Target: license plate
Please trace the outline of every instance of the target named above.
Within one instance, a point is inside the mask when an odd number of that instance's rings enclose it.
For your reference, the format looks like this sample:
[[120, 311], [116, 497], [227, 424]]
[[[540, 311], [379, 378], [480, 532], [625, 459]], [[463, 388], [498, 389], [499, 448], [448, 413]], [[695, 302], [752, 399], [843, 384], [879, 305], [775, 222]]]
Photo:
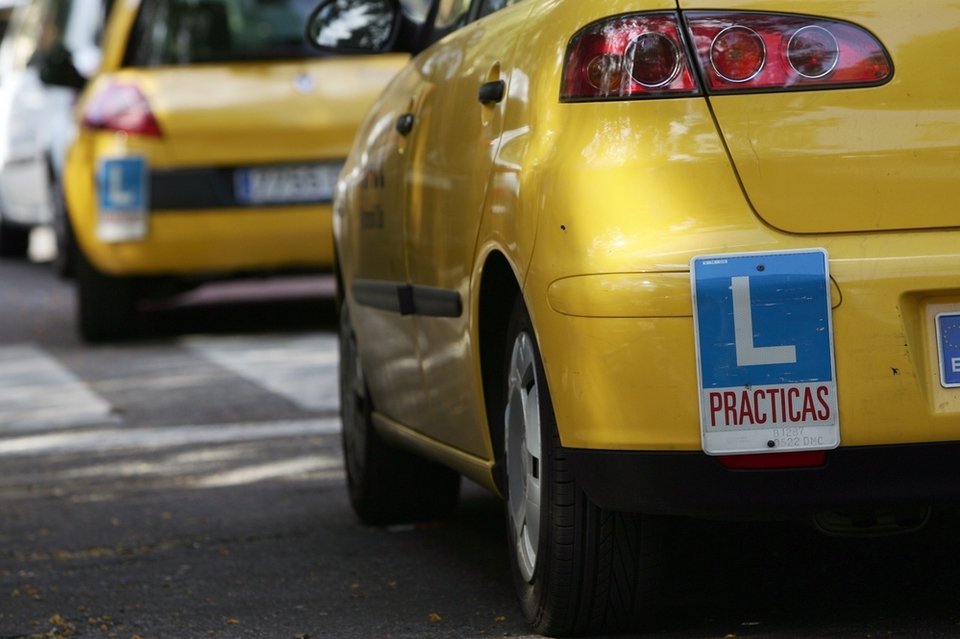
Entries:
[[337, 178], [342, 166], [338, 164], [320, 164], [276, 167], [262, 167], [239, 169], [235, 172], [235, 192], [238, 202], [249, 205], [319, 202], [329, 202], [332, 198]]
[[702, 445], [707, 454], [739, 454], [830, 449], [839, 445], [839, 427], [828, 260], [825, 250], [697, 256], [690, 262], [698, 374]]
[[935, 317], [941, 386], [947, 388], [953, 388], [960, 387], [960, 313], [940, 313]]

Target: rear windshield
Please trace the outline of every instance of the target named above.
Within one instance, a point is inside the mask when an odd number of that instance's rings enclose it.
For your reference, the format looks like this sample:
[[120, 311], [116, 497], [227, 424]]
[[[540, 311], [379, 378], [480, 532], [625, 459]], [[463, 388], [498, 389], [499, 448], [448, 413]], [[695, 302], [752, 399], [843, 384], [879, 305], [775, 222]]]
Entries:
[[306, 58], [320, 55], [307, 44], [304, 37], [306, 20], [317, 0], [143, 0], [128, 47], [125, 66], [144, 67], [212, 62], [251, 61]]

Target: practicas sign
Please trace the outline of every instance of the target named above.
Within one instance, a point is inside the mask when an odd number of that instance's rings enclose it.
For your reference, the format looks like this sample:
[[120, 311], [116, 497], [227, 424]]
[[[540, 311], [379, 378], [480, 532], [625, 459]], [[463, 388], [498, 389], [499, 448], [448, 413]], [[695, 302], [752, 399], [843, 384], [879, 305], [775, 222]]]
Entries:
[[[702, 441], [706, 452], [715, 454], [765, 452], [785, 446], [791, 450], [835, 447], [839, 442], [838, 416], [827, 252], [819, 250], [701, 256], [690, 262], [697, 355]], [[803, 437], [785, 439], [771, 438], [771, 432], [786, 428], [802, 430]]]

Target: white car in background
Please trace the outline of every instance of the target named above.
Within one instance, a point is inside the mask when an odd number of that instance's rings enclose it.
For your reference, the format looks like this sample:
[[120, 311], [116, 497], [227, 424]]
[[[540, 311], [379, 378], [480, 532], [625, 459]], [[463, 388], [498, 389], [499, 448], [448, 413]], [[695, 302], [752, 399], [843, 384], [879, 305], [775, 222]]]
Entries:
[[0, 0], [0, 40], [6, 32], [13, 9], [19, 4], [21, 4], [21, 0]]
[[[106, 13], [113, 0], [27, 0], [14, 8], [6, 35], [0, 45], [0, 257], [23, 257], [27, 255], [32, 228], [55, 223], [54, 209], [59, 198], [59, 177], [66, 148], [76, 129], [72, 113], [78, 90], [100, 65], [99, 43]], [[45, 62], [57, 58], [68, 61], [76, 73], [75, 87], [53, 86], [42, 81], [42, 68]]]

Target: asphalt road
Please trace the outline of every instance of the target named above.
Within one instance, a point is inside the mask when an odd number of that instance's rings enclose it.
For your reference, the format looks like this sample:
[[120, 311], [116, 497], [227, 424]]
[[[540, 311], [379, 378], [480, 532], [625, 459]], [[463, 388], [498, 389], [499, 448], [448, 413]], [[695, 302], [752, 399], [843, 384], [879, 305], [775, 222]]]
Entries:
[[[465, 483], [461, 506], [450, 520], [396, 528], [367, 528], [356, 523], [345, 497], [336, 412], [336, 351], [330, 281], [316, 278], [212, 288], [148, 315], [149, 334], [133, 343], [89, 348], [74, 337], [72, 289], [42, 264], [0, 262], [0, 637], [118, 637], [123, 638], [262, 637], [289, 639], [301, 637], [528, 637], [511, 591], [501, 502], [475, 486]], [[960, 518], [944, 514], [918, 534], [878, 539], [829, 539], [801, 525], [674, 521], [665, 610], [641, 635], [658, 639], [960, 637]]]

